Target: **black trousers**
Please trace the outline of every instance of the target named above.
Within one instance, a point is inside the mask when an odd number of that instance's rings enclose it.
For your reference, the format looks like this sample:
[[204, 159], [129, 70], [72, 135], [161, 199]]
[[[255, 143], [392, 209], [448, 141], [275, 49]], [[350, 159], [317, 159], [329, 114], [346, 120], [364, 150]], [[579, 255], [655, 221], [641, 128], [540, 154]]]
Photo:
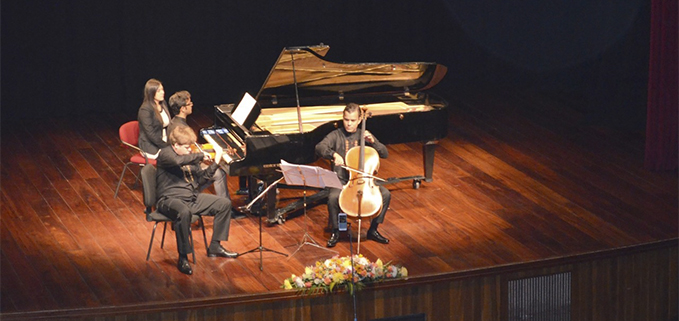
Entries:
[[214, 185], [215, 195], [226, 198], [230, 200], [230, 196], [228, 192], [227, 179], [227, 175], [225, 171], [221, 168], [219, 168], [212, 177], [203, 184], [198, 187], [201, 192], [205, 189], [209, 187], [210, 185]]
[[192, 215], [214, 216], [212, 241], [224, 241], [228, 240], [231, 216], [231, 201], [226, 198], [217, 196], [212, 194], [200, 193], [194, 201], [185, 201], [177, 199], [162, 198], [157, 205], [159, 212], [165, 215], [174, 221], [175, 231], [177, 242], [177, 247], [179, 254], [185, 255], [191, 252], [191, 247], [189, 239], [191, 220]]
[[[329, 192], [327, 204], [329, 217], [329, 221], [331, 222], [332, 229], [334, 230], [338, 229], [338, 215], [341, 210], [339, 204], [339, 196], [342, 189], [332, 188], [328, 188]], [[385, 216], [389, 206], [391, 195], [388, 189], [380, 185], [379, 187], [382, 198], [382, 208], [377, 216], [372, 219], [371, 223], [371, 227], [377, 224], [383, 223]]]

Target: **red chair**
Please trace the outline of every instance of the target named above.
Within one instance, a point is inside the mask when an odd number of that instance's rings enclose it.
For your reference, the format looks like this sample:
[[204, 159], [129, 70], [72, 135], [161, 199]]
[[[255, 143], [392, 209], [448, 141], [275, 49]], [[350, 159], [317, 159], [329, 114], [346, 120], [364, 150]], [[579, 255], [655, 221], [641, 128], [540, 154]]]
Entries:
[[[125, 146], [135, 149], [136, 153], [130, 157], [130, 161], [125, 164], [115, 191], [114, 198], [116, 198], [126, 170], [131, 164], [138, 164], [140, 167], [140, 172], [141, 174], [141, 169], [144, 165], [149, 164], [156, 165], [156, 160], [146, 158], [145, 155], [138, 146], [139, 132], [139, 123], [136, 121], [130, 121], [122, 125], [119, 129], [119, 135], [120, 139]], [[139, 175], [137, 175], [135, 181], [135, 186], [139, 179]]]

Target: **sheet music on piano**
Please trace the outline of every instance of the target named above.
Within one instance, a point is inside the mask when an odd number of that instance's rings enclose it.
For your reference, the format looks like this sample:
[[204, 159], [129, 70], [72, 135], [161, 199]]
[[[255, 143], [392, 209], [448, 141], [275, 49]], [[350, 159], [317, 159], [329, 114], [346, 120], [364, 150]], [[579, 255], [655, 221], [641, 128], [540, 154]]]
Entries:
[[255, 106], [256, 102], [255, 98], [250, 95], [250, 94], [246, 92], [240, 102], [235, 108], [232, 113], [232, 119], [242, 126], [247, 118], [250, 114]]

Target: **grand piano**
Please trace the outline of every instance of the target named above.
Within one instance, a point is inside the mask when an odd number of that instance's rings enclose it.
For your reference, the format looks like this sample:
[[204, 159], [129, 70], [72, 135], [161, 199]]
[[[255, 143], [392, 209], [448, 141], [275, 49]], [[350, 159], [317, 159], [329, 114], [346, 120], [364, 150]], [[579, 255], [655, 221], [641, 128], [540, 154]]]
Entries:
[[[226, 170], [230, 176], [244, 176], [260, 179], [266, 186], [281, 177], [279, 166], [281, 159], [294, 164], [310, 164], [317, 159], [314, 148], [328, 133], [342, 125], [342, 111], [347, 102], [355, 102], [365, 107], [372, 116], [367, 119], [368, 129], [385, 144], [423, 142], [423, 175], [408, 176], [388, 179], [387, 183], [412, 179], [414, 188], [418, 188], [423, 180], [428, 183], [432, 180], [435, 142], [447, 135], [447, 101], [425, 90], [437, 85], [448, 69], [440, 64], [425, 62], [388, 63], [341, 63], [324, 60], [330, 46], [322, 45], [284, 48], [255, 98], [256, 103], [243, 115], [242, 104], [225, 104], [215, 106], [215, 126], [200, 130], [200, 135], [219, 145], [233, 149], [235, 153], [225, 156]], [[267, 198], [267, 218], [270, 223], [281, 222], [287, 212], [294, 210], [298, 205], [291, 205], [285, 208], [275, 209], [275, 192]], [[317, 200], [326, 194], [317, 193]], [[306, 200], [308, 205], [314, 200]]]

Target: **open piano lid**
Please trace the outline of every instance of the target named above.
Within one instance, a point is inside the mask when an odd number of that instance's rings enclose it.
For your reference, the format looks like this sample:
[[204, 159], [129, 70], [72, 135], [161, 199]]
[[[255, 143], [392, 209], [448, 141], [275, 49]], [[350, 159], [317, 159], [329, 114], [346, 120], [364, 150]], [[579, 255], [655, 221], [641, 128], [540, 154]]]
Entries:
[[353, 99], [350, 97], [380, 95], [400, 93], [413, 93], [433, 87], [442, 79], [448, 69], [444, 66], [435, 63], [421, 62], [391, 63], [339, 63], [328, 61], [323, 59], [329, 50], [329, 46], [321, 44], [316, 46], [288, 47], [283, 49], [255, 99], [263, 108], [280, 106], [287, 107], [296, 106], [295, 82], [296, 82], [301, 106], [305, 106], [307, 102], [313, 104], [323, 100], [338, 101], [344, 98]]

